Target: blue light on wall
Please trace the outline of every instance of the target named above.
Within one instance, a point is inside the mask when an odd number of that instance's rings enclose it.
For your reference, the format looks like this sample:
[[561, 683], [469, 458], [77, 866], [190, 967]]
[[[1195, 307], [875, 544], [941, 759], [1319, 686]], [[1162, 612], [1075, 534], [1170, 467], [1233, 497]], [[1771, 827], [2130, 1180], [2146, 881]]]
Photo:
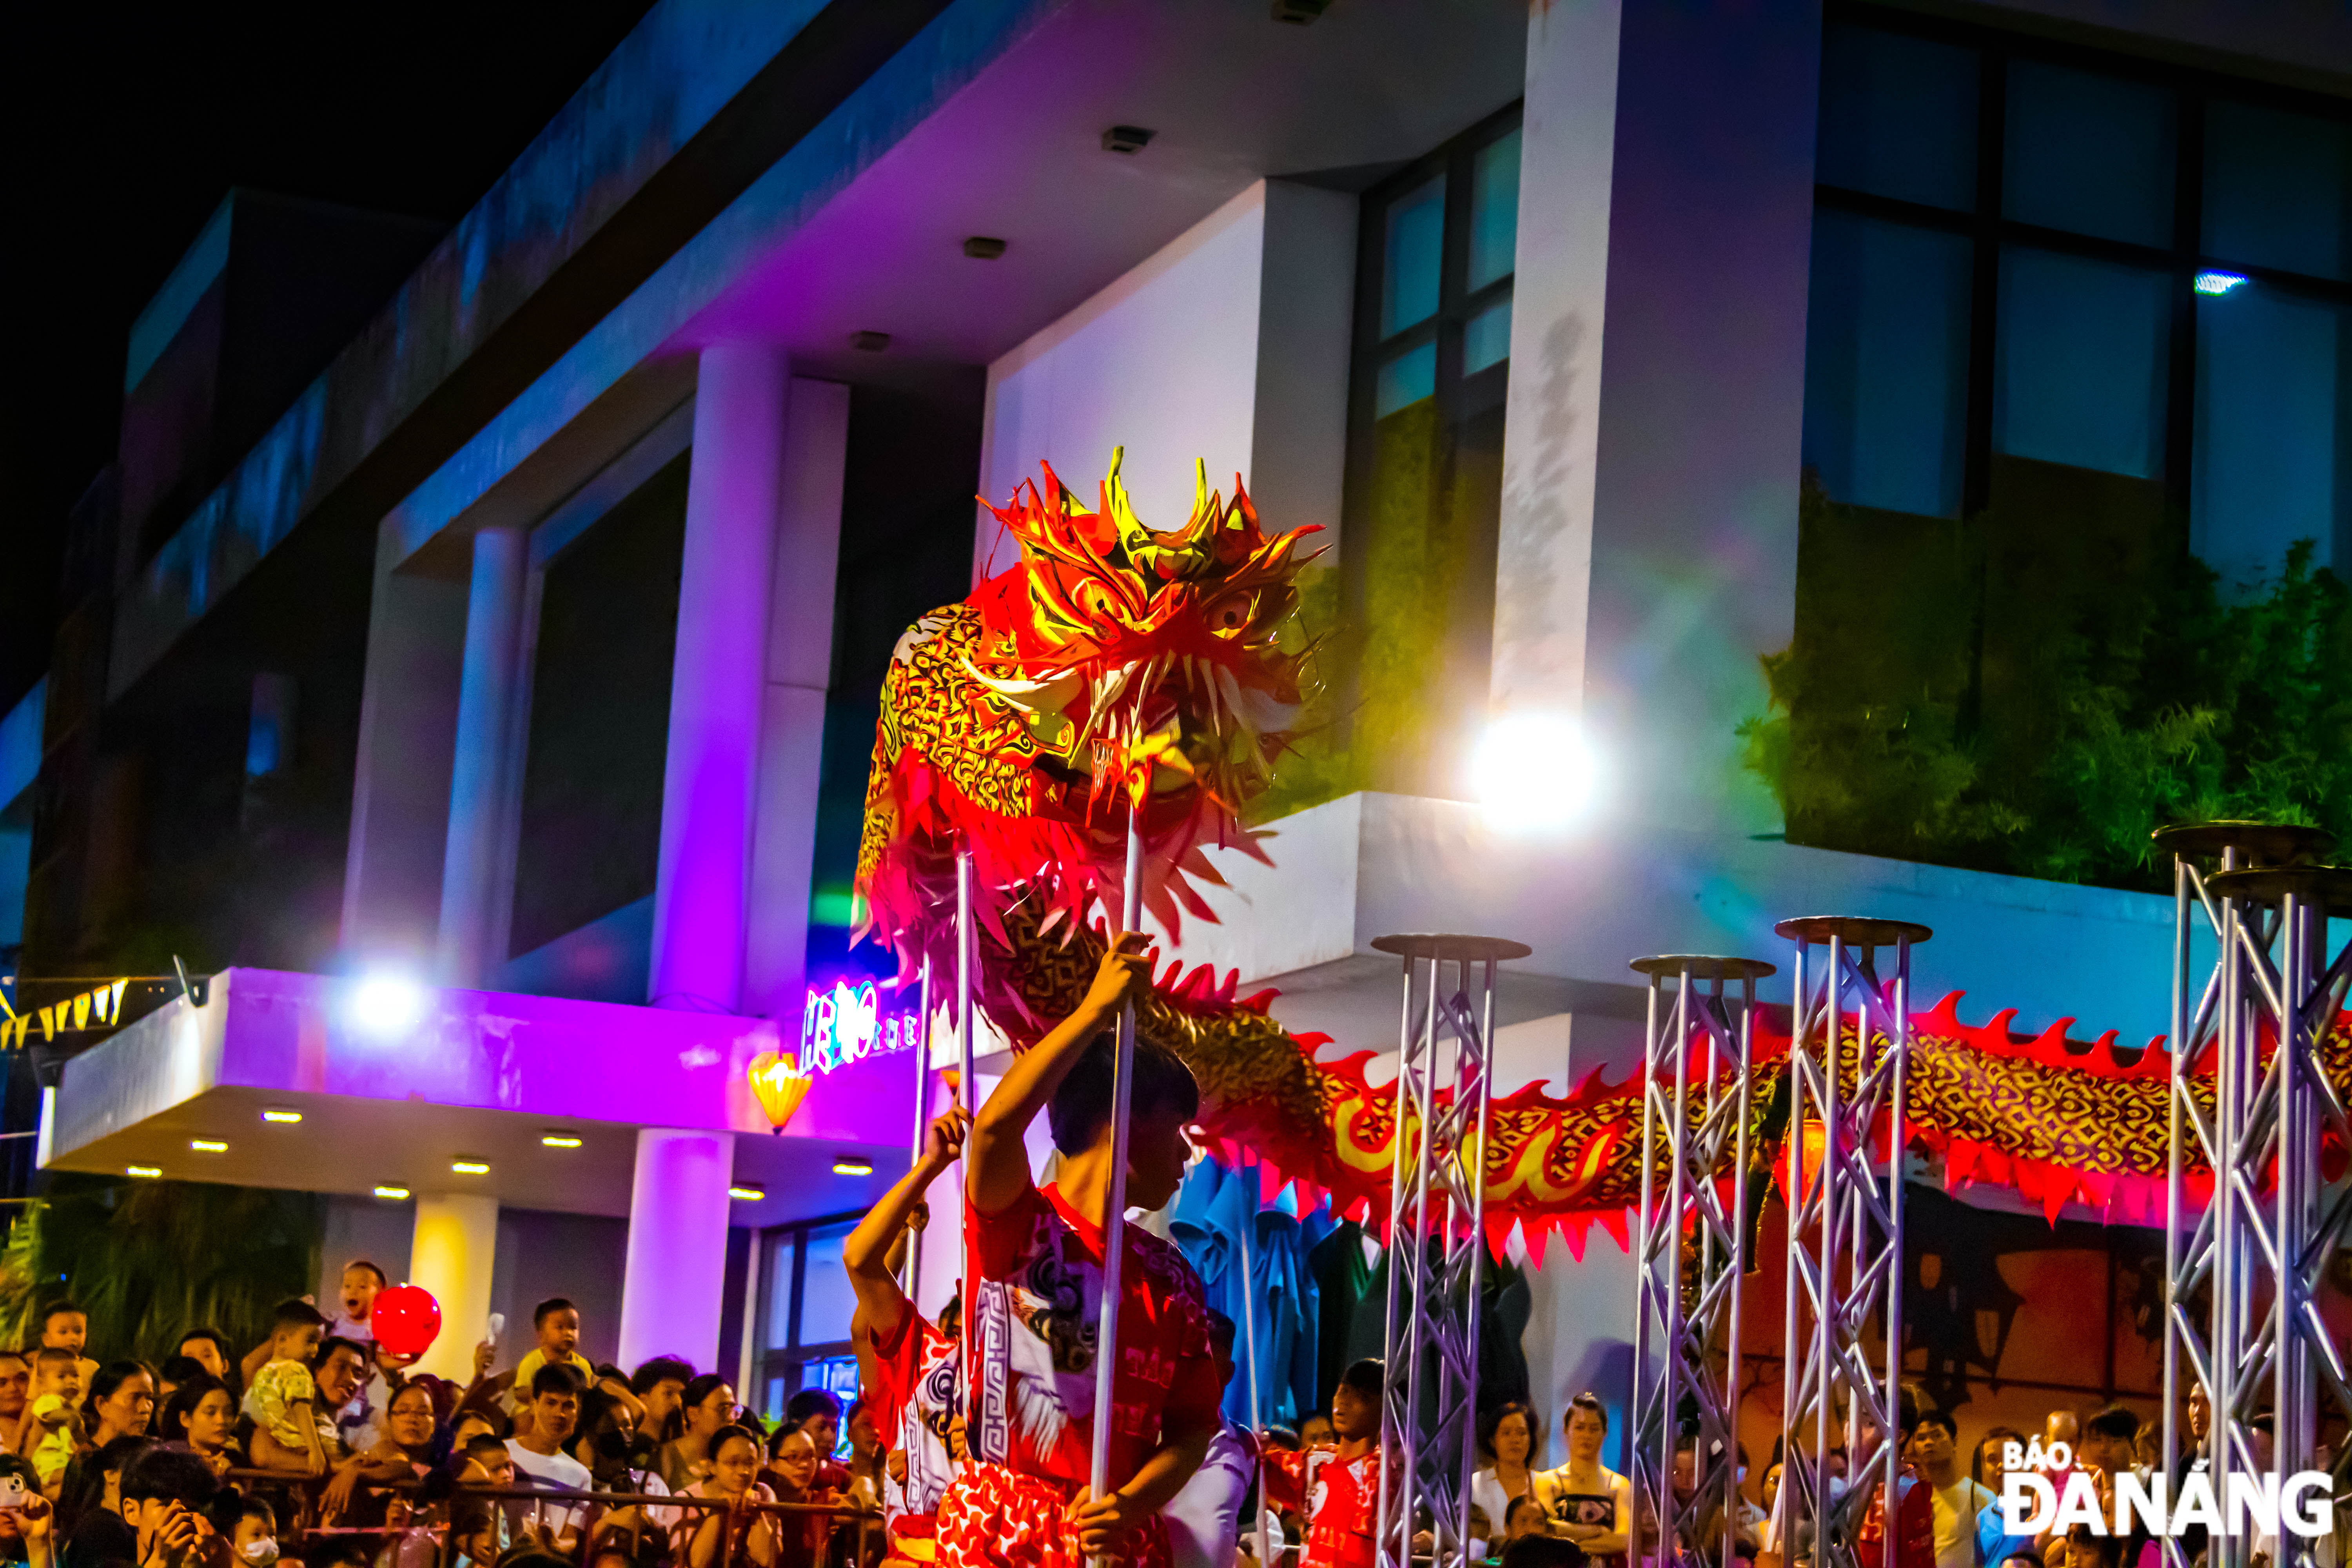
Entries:
[[2248, 279], [2242, 276], [2217, 271], [2204, 271], [2197, 275], [2193, 284], [2198, 293], [2209, 295], [2225, 295], [2246, 283]]

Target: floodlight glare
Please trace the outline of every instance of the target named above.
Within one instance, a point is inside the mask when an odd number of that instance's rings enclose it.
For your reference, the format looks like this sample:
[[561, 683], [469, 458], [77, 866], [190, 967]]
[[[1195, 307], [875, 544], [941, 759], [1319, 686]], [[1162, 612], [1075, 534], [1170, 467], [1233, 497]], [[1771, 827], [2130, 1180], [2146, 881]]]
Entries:
[[1503, 715], [1491, 722], [1478, 745], [1472, 763], [1472, 783], [1490, 824], [1508, 832], [1539, 832], [1564, 828], [1582, 817], [1597, 787], [1598, 763], [1578, 721], [1558, 713], [1526, 711]]
[[380, 973], [362, 977], [351, 990], [346, 1004], [347, 1021], [359, 1031], [383, 1039], [407, 1034], [423, 1017], [428, 1002], [425, 988], [405, 975]]

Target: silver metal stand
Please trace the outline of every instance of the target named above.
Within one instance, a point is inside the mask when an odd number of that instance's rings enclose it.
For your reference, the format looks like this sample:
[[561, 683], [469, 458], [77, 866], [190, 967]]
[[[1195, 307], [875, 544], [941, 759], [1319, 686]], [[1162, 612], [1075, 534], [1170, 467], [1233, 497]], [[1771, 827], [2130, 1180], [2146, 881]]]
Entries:
[[[910, 1155], [910, 1170], [921, 1163], [927, 1137], [929, 1116], [929, 1062], [932, 1033], [930, 962], [927, 952], [922, 960], [919, 985], [919, 1015], [920, 1021], [914, 1052], [913, 1124]], [[909, 1304], [919, 1300], [921, 1232], [909, 1234], [902, 1288]]]
[[[1893, 1500], [1901, 1462], [1899, 1415], [1904, 1270], [1903, 1184], [1911, 947], [1933, 935], [1927, 927], [1909, 922], [1850, 917], [1808, 917], [1779, 922], [1775, 931], [1796, 943], [1786, 1183], [1789, 1231], [1784, 1400], [1787, 1437], [1780, 1503], [1783, 1557], [1823, 1568], [1868, 1568], [1856, 1551], [1854, 1527], [1880, 1488]], [[1850, 1458], [1851, 1486], [1834, 1500], [1829, 1488], [1831, 1454], [1841, 1447]], [[1893, 1508], [1884, 1537], [1884, 1568], [1895, 1568]], [[1875, 1362], [1865, 1339], [1874, 1316], [1884, 1339]], [[1877, 973], [1880, 950], [1893, 949], [1891, 984]], [[1884, 1123], [1885, 1161], [1879, 1163], [1877, 1132]], [[1819, 1128], [1818, 1164], [1811, 1146]]]
[[[2352, 869], [2299, 864], [2332, 842], [2319, 830], [2216, 822], [2168, 830], [2157, 837], [2176, 857], [2172, 1089], [2168, 1176], [2165, 1460], [2169, 1473], [2180, 1457], [2179, 1408], [2184, 1371], [2208, 1392], [2212, 1425], [2204, 1453], [2224, 1500], [2231, 1474], [2290, 1476], [2314, 1468], [2321, 1388], [2352, 1418], [2344, 1360], [2317, 1311], [2323, 1274], [2352, 1224], [2352, 1183], [2328, 1194], [2318, 1162], [2327, 1127], [2352, 1142], [2352, 1123], [2324, 1073], [2320, 1051], [2352, 986], [2352, 944], [2328, 959], [2328, 910], [2352, 911]], [[2200, 920], [2214, 937], [2216, 957], [2190, 1016], [2191, 940]], [[2243, 1568], [2252, 1543], [2250, 1535], [2216, 1534], [2208, 1548], [2210, 1568]], [[2187, 1174], [2200, 1160], [2214, 1175], [2210, 1202], [2192, 1222]], [[2287, 1531], [2279, 1536], [2279, 1568], [2311, 1563], [2314, 1542]], [[2210, 1063], [2214, 1095], [2210, 1117], [2199, 1103], [2194, 1086]], [[2167, 1561], [2179, 1561], [2179, 1542], [2166, 1542]]]
[[[1707, 1557], [1711, 1543], [1696, 1536], [1712, 1510], [1723, 1531], [1719, 1564], [1732, 1563], [1738, 1522], [1737, 1429], [1741, 1283], [1747, 1262], [1745, 1215], [1749, 1143], [1751, 1040], [1756, 981], [1776, 972], [1769, 962], [1727, 957], [1665, 955], [1635, 960], [1631, 967], [1650, 980], [1643, 1078], [1642, 1195], [1635, 1238], [1636, 1293], [1628, 1449], [1636, 1529], [1680, 1550]], [[1693, 1405], [1693, 1487], [1680, 1495], [1674, 1485], [1685, 1401]], [[1717, 1176], [1727, 1162], [1732, 1172], [1727, 1193]], [[1736, 1003], [1726, 993], [1732, 982], [1739, 987]], [[1724, 1346], [1719, 1372], [1715, 1346]]]
[[1455, 935], [1391, 935], [1374, 940], [1373, 948], [1402, 957], [1404, 979], [1390, 1215], [1381, 1465], [1375, 1542], [1379, 1568], [1407, 1568], [1420, 1509], [1427, 1507], [1436, 1564], [1461, 1564], [1467, 1556], [1470, 1482], [1476, 1468], [1477, 1307], [1485, 1248], [1483, 1160], [1491, 1089], [1491, 1043], [1497, 963], [1530, 955], [1531, 948], [1505, 939]]

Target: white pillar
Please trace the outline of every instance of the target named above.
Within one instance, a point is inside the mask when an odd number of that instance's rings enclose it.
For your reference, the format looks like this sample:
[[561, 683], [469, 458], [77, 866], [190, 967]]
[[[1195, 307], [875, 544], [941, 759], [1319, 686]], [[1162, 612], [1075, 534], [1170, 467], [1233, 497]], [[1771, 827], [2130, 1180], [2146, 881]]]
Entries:
[[499, 1205], [495, 1198], [476, 1194], [419, 1194], [415, 1199], [415, 1213], [408, 1281], [432, 1293], [441, 1309], [442, 1330], [418, 1369], [464, 1384], [470, 1379], [473, 1347], [487, 1333], [496, 1253]]
[[373, 589], [340, 939], [345, 952], [360, 959], [399, 958], [421, 972], [435, 955], [467, 616], [467, 584], [413, 573], [396, 573], [380, 559]]
[[[1778, 807], [1738, 765], [1738, 721], [1765, 707], [1759, 656], [1785, 647], [1792, 626], [1821, 19], [1817, 6], [1769, 6], [1702, 15], [1659, 0], [1590, 0], [1530, 8], [1492, 688], [1497, 710], [1580, 710], [1605, 764], [1610, 808], [1632, 818], [1746, 833], [1779, 826]], [[1731, 157], [1720, 129], [1739, 126]]]
[[498, 921], [513, 717], [522, 690], [521, 627], [529, 540], [520, 529], [483, 529], [475, 535], [443, 877], [437, 968], [443, 984], [478, 986], [503, 955]]
[[700, 1370], [716, 1369], [721, 1352], [719, 1341], [725, 1278], [734, 1134], [728, 1132], [690, 1131], [647, 1128], [638, 1133], [632, 1195], [619, 1342], [619, 1364], [632, 1368], [659, 1354], [679, 1355]]
[[804, 1006], [806, 944], [825, 705], [831, 670], [833, 623], [850, 400], [846, 384], [793, 377], [789, 384], [769, 625], [741, 1011], [797, 1022]]
[[735, 1010], [740, 1007], [759, 754], [767, 690], [766, 653], [774, 539], [782, 498], [787, 371], [780, 348], [732, 342], [706, 348], [699, 360], [656, 879], [649, 992], [653, 1003]]

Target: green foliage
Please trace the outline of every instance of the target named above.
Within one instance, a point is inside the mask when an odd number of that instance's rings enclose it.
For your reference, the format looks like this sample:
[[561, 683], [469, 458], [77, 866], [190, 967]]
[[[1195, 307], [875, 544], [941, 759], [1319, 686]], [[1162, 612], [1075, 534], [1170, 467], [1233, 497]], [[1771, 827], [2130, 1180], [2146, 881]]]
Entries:
[[1776, 791], [1793, 842], [2054, 879], [2149, 889], [2164, 886], [2148, 836], [2166, 822], [2225, 816], [2320, 825], [2352, 841], [2352, 593], [2328, 570], [2313, 570], [2310, 541], [2291, 547], [2276, 579], [2231, 599], [2207, 566], [2078, 486], [2079, 510], [2012, 506], [1963, 525], [1839, 508], [1809, 484], [1803, 502], [1797, 633], [1789, 648], [1763, 659], [1772, 710], [1742, 724], [1746, 765]]
[[323, 1226], [322, 1199], [310, 1194], [192, 1183], [120, 1180], [61, 1173], [53, 1178], [47, 1196], [26, 1205], [0, 1248], [0, 1344], [26, 1344], [37, 1340], [40, 1310], [68, 1296], [89, 1310], [92, 1352], [103, 1358], [134, 1356], [155, 1363], [174, 1351], [184, 1330], [200, 1324], [218, 1328], [237, 1346], [266, 1338], [276, 1304], [316, 1289]]

